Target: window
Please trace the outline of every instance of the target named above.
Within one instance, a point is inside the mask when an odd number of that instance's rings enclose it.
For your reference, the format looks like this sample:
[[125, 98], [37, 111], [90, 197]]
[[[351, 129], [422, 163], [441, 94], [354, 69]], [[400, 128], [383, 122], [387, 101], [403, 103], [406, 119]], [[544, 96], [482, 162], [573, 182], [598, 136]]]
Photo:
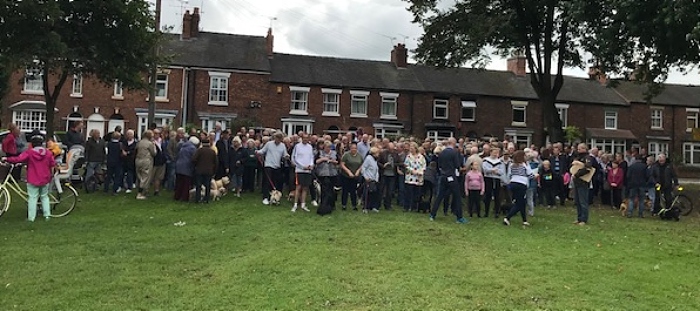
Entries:
[[123, 89], [122, 82], [118, 81], [115, 81], [114, 86], [114, 90], [112, 98], [115, 99], [123, 99]]
[[434, 100], [433, 111], [433, 118], [436, 119], [448, 119], [448, 112], [449, 100], [443, 99], [436, 99]]
[[380, 93], [382, 100], [381, 107], [381, 111], [380, 118], [385, 119], [397, 119], [397, 99], [400, 94], [394, 93]]
[[298, 133], [298, 132], [302, 131], [308, 134], [313, 134], [313, 124], [309, 121], [304, 120], [286, 119], [282, 119], [282, 130], [287, 136], [291, 136]]
[[462, 101], [461, 104], [461, 121], [475, 121], [476, 103], [477, 102], [471, 101]]
[[663, 109], [661, 108], [652, 108], [651, 113], [651, 129], [663, 129]]
[[161, 73], [156, 75], [156, 100], [167, 100], [168, 96], [167, 94], [168, 88], [168, 74], [164, 73]]
[[325, 116], [340, 116], [339, 110], [340, 96], [343, 90], [326, 89], [322, 89], [323, 97], [324, 109], [322, 115]]
[[41, 110], [17, 110], [13, 112], [13, 121], [17, 126], [23, 130], [31, 131], [36, 130], [42, 131], [46, 130], [46, 112]]
[[228, 120], [224, 119], [210, 118], [202, 118], [201, 120], [202, 124], [201, 126], [202, 130], [204, 130], [208, 132], [213, 131], [216, 129], [216, 124], [217, 122], [221, 124], [221, 129], [223, 130], [227, 129]]
[[442, 141], [454, 136], [454, 135], [453, 131], [449, 130], [429, 130], [428, 132], [427, 130], [426, 138], [430, 139], [432, 141]]
[[683, 163], [687, 165], [700, 165], [700, 144], [698, 143], [684, 143], [683, 148], [684, 152], [683, 159]]
[[529, 147], [532, 143], [532, 134], [527, 132], [524, 133], [520, 131], [506, 131], [505, 134], [506, 135], [511, 137], [511, 141], [516, 147], [516, 149], [523, 149]]
[[400, 129], [390, 128], [375, 128], [375, 137], [379, 139], [388, 138], [395, 138], [402, 134], [401, 133]]
[[605, 126], [605, 129], [617, 129], [618, 125], [618, 115], [617, 111], [605, 111], [605, 118], [604, 122]]
[[298, 87], [290, 86], [291, 95], [291, 99], [290, 114], [303, 115], [308, 115], [308, 96], [310, 88], [306, 87]]
[[41, 69], [30, 68], [26, 70], [24, 82], [24, 87], [22, 93], [25, 94], [34, 94], [39, 95], [43, 94], [43, 75]]
[[568, 112], [569, 104], [555, 104], [559, 117], [562, 123], [562, 128], [566, 128], [568, 125]]
[[668, 150], [669, 146], [668, 143], [662, 142], [649, 141], [648, 148], [647, 150], [649, 155], [657, 156], [662, 153], [667, 154], [668, 154]]
[[80, 74], [74, 74], [73, 77], [72, 87], [70, 96], [73, 97], [82, 97], [82, 90], [83, 86], [82, 75]]
[[590, 139], [590, 148], [598, 148], [600, 152], [611, 153], [620, 153], [624, 154], [626, 150], [626, 143], [624, 140], [604, 139]]
[[[154, 122], [156, 125], [156, 127], [163, 127], [172, 123], [175, 116], [166, 114], [157, 114], [154, 118]], [[143, 133], [148, 129], [148, 124], [147, 113], [146, 115], [139, 113], [137, 114], [139, 122], [138, 133], [137, 132], [138, 137], [142, 137]]]
[[687, 113], [687, 132], [691, 132], [694, 128], [698, 128], [698, 119], [699, 121], [698, 115], [700, 111], [699, 109], [689, 108], [686, 109]]
[[526, 109], [529, 103], [525, 101], [511, 101], [512, 109], [512, 126], [526, 126]]
[[228, 106], [228, 84], [230, 76], [230, 73], [209, 72], [210, 79], [209, 100], [208, 104], [216, 106]]
[[367, 117], [367, 101], [369, 92], [359, 91], [351, 91], [351, 117]]

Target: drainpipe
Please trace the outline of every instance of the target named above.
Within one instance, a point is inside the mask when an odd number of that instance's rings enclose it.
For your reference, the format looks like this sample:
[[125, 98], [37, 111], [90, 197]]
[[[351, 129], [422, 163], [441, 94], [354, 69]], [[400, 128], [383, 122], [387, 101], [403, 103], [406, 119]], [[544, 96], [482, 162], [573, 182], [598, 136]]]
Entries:
[[415, 112], [414, 109], [415, 93], [412, 92], [410, 98], [410, 115], [409, 134], [411, 135], [415, 135], [414, 130], [414, 116]]
[[180, 110], [182, 111], [181, 120], [181, 127], [185, 129], [187, 118], [187, 114], [188, 110], [187, 107], [186, 102], [188, 91], [188, 85], [187, 83], [189, 68], [185, 67], [183, 67], [182, 78], [182, 92], [181, 97]]

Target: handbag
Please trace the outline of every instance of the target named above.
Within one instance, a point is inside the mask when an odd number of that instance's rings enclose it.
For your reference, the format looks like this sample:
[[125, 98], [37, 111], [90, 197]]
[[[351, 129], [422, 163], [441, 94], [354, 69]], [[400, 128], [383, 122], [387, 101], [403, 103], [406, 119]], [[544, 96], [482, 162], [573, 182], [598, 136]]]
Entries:
[[370, 192], [374, 192], [378, 191], [378, 183], [375, 181], [370, 181], [366, 183], [368, 188], [366, 189]]

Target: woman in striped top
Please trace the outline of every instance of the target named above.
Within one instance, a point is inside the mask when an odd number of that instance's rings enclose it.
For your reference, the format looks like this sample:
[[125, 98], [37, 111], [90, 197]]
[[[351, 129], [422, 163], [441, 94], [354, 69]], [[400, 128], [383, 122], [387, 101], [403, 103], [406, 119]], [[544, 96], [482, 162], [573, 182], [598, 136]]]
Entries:
[[523, 225], [527, 226], [531, 225], [527, 222], [526, 205], [526, 194], [530, 179], [535, 178], [535, 175], [530, 167], [526, 164], [524, 151], [518, 150], [513, 154], [512, 163], [509, 167], [507, 176], [511, 177], [509, 186], [511, 190], [513, 198], [515, 202], [509, 213], [507, 215], [503, 220], [504, 225], [510, 225], [510, 218], [514, 216], [516, 213], [520, 212], [523, 221]]

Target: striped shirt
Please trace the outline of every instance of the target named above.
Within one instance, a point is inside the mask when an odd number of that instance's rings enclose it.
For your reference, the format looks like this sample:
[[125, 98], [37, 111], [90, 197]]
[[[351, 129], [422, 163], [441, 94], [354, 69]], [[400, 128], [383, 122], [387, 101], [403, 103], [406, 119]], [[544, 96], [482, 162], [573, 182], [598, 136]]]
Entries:
[[508, 176], [510, 176], [510, 183], [516, 182], [527, 186], [529, 184], [529, 180], [534, 178], [534, 174], [532, 170], [529, 165], [523, 164], [514, 164], [509, 166], [509, 171]]

